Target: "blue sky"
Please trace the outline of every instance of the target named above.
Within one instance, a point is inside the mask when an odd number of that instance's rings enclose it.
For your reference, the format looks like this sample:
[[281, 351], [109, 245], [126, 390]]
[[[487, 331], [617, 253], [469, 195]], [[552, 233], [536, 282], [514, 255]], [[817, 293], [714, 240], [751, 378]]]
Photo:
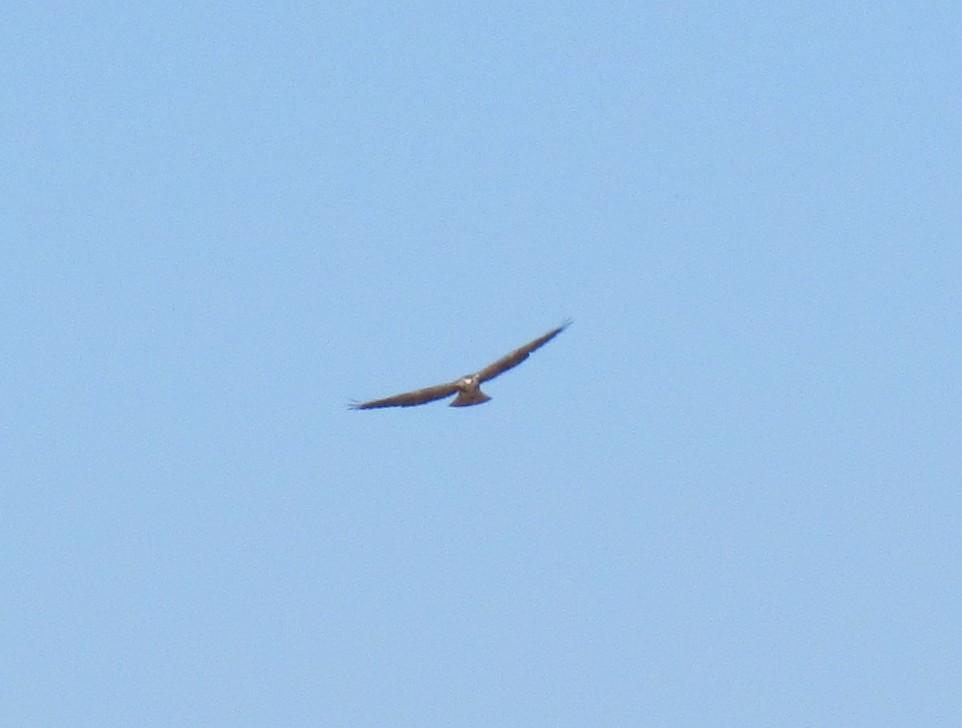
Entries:
[[[0, 547], [0, 723], [12, 726], [864, 726], [955, 725], [962, 721], [962, 455], [959, 448], [962, 347], [962, 12], [956, 3], [490, 3], [149, 4], [36, 2], [2, 10], [0, 216]], [[471, 371], [572, 316], [574, 325], [518, 369], [488, 384], [485, 406], [348, 412], [346, 403], [440, 382]]]

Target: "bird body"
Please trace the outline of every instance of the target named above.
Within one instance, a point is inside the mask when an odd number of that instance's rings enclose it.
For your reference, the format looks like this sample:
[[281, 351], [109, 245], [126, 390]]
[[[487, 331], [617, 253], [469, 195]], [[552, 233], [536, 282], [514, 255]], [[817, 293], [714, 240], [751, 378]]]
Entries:
[[523, 362], [531, 353], [545, 344], [570, 325], [571, 321], [566, 321], [560, 326], [515, 350], [475, 373], [464, 376], [452, 382], [403, 393], [385, 398], [361, 403], [355, 402], [350, 405], [350, 409], [370, 409], [400, 406], [405, 407], [423, 404], [457, 394], [456, 398], [448, 405], [454, 407], [463, 407], [481, 404], [492, 398], [480, 390], [480, 384], [490, 380]]
[[458, 396], [448, 406], [457, 407], [476, 405], [489, 401], [492, 398], [480, 390], [479, 378], [475, 375], [463, 377], [456, 382], [458, 389]]

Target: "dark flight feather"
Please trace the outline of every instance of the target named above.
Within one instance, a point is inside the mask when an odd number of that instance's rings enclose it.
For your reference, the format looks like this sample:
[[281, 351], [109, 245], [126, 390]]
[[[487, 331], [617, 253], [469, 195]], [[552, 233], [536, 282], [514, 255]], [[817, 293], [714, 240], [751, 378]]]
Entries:
[[456, 393], [458, 389], [455, 383], [449, 383], [408, 392], [381, 399], [360, 403], [352, 403], [348, 408], [353, 409], [369, 409], [398, 406], [405, 407], [423, 404], [450, 396]]
[[477, 374], [480, 382], [488, 381], [513, 368], [526, 360], [531, 353], [547, 343], [571, 324], [570, 319], [558, 327], [538, 338], [513, 351], [495, 362], [481, 369]]

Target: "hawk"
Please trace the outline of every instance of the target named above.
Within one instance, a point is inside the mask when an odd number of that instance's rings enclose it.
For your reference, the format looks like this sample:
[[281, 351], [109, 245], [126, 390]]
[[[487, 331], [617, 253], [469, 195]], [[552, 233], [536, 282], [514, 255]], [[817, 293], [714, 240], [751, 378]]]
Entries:
[[408, 407], [427, 403], [457, 394], [449, 406], [460, 407], [482, 404], [492, 398], [480, 390], [480, 384], [496, 377], [523, 362], [531, 353], [547, 343], [568, 327], [572, 321], [568, 320], [561, 325], [536, 339], [518, 348], [489, 365], [472, 374], [464, 376], [452, 382], [403, 393], [389, 397], [365, 402], [354, 402], [349, 405], [350, 409], [358, 410], [391, 407]]

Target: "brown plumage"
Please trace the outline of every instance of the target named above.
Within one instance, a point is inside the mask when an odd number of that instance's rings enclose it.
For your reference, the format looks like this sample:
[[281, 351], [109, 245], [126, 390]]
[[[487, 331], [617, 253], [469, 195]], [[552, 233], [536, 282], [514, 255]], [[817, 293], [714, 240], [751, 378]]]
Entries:
[[570, 325], [570, 320], [553, 330], [513, 351], [477, 372], [460, 378], [452, 382], [403, 393], [389, 397], [361, 403], [356, 402], [349, 405], [350, 409], [369, 409], [399, 406], [403, 407], [419, 405], [448, 397], [454, 394], [458, 395], [449, 405], [458, 407], [482, 404], [491, 398], [480, 390], [480, 383], [491, 380], [523, 362], [534, 351], [548, 342]]

